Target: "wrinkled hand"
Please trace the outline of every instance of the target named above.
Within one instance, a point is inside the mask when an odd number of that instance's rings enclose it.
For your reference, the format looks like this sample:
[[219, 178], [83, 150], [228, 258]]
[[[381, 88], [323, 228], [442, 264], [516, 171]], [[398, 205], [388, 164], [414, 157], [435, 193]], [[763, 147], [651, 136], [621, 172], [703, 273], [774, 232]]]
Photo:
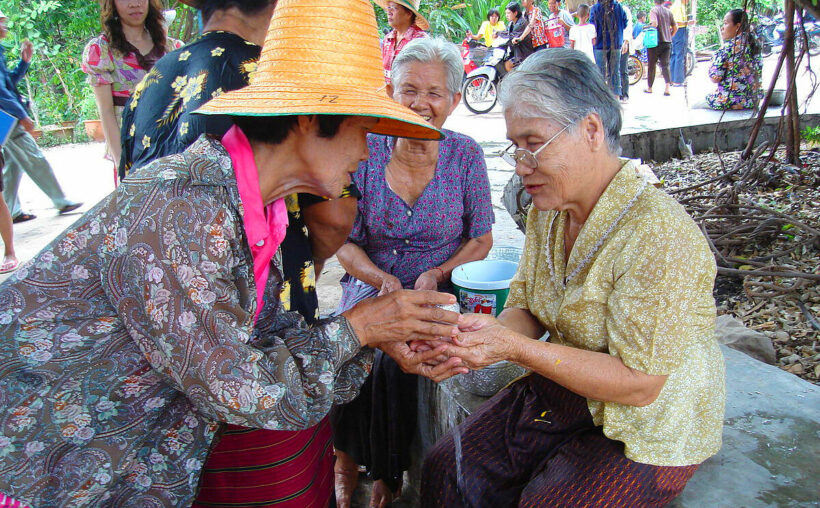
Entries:
[[441, 337], [451, 337], [458, 333], [457, 325], [460, 314], [439, 308], [438, 305], [452, 305], [456, 300], [454, 295], [424, 290], [406, 290], [400, 289], [385, 295], [363, 300], [351, 309], [343, 313], [364, 347], [385, 342], [406, 342], [414, 340], [435, 340]]
[[33, 55], [33, 46], [31, 42], [27, 39], [21, 43], [21, 48], [20, 53], [21, 59], [25, 62], [30, 62]]
[[459, 323], [460, 332], [453, 339], [452, 344], [446, 344], [441, 347], [443, 353], [451, 357], [460, 357], [464, 365], [474, 370], [479, 369], [503, 360], [511, 360], [513, 356], [513, 343], [512, 338], [513, 332], [500, 324], [493, 316], [482, 314], [467, 314], [461, 316]]
[[382, 280], [382, 284], [380, 289], [379, 296], [385, 295], [401, 289], [402, 289], [402, 285], [400, 280], [396, 277], [386, 273]]
[[415, 282], [414, 289], [436, 290], [438, 286], [438, 279], [435, 270], [428, 270], [420, 275]]
[[21, 120], [20, 118], [19, 123], [27, 132], [32, 133], [35, 129], [35, 125], [33, 121], [29, 118], [27, 117], [22, 119]]
[[465, 373], [469, 371], [462, 363], [460, 358], [451, 358], [442, 354], [443, 344], [431, 340], [428, 344], [437, 346], [421, 352], [413, 351], [407, 343], [399, 342], [384, 343], [379, 345], [379, 348], [395, 360], [404, 373], [422, 375], [436, 382], [440, 382], [455, 375]]

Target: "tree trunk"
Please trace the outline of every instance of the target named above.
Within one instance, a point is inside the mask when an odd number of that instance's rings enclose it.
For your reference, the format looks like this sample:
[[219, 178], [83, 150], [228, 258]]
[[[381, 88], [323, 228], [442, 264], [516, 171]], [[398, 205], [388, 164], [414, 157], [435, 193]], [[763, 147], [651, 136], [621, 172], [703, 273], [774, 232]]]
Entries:
[[789, 164], [798, 164], [800, 147], [799, 116], [797, 101], [795, 55], [795, 32], [794, 28], [795, 14], [795, 5], [794, 0], [785, 0], [785, 22], [786, 28], [784, 36], [784, 46], [782, 50], [786, 52], [786, 70], [787, 80], [786, 103], [786, 120], [785, 124], [786, 134], [786, 159]]

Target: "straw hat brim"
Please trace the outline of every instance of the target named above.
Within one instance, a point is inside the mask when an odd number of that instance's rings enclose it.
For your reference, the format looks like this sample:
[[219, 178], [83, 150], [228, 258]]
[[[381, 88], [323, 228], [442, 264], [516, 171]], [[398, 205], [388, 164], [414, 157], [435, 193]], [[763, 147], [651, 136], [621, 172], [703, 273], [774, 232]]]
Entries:
[[[413, 12], [416, 16], [416, 25], [420, 28], [425, 31], [429, 29], [429, 23], [423, 15], [414, 7], [403, 2], [395, 2]], [[393, 0], [373, 0], [373, 2], [386, 11], [388, 2]]]
[[371, 132], [378, 134], [426, 140], [439, 140], [443, 138], [443, 134], [409, 109], [389, 98], [383, 90], [371, 92], [347, 89], [333, 89], [327, 86], [313, 90], [309, 86], [294, 86], [286, 84], [252, 84], [246, 87], [225, 93], [211, 100], [197, 110], [198, 114], [238, 116], [268, 116], [311, 115], [318, 114], [364, 116], [378, 118], [378, 122]]

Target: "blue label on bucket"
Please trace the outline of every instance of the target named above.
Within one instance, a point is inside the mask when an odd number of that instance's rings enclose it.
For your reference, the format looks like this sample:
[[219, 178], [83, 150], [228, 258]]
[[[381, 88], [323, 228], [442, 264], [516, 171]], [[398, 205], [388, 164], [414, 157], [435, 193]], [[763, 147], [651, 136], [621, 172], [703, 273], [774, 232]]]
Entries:
[[462, 313], [476, 313], [497, 315], [496, 308], [496, 294], [474, 293], [462, 290], [459, 291], [459, 301]]

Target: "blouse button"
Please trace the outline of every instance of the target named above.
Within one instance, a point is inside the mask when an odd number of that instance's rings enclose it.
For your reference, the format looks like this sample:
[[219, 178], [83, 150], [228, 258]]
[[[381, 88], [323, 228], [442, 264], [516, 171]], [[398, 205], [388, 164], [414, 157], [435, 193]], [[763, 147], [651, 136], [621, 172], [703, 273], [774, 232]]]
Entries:
[[264, 240], [261, 240], [259, 241], [255, 244], [257, 247], [262, 247], [264, 244], [265, 243]]
[[411, 210], [407, 210], [407, 212], [406, 212], [408, 216], [412, 216], [413, 212]]
[[393, 255], [397, 255], [398, 253], [399, 252], [395, 249], [392, 250]]
[[405, 244], [409, 245], [410, 244], [410, 240], [408, 239], [406, 239], [404, 240]]

